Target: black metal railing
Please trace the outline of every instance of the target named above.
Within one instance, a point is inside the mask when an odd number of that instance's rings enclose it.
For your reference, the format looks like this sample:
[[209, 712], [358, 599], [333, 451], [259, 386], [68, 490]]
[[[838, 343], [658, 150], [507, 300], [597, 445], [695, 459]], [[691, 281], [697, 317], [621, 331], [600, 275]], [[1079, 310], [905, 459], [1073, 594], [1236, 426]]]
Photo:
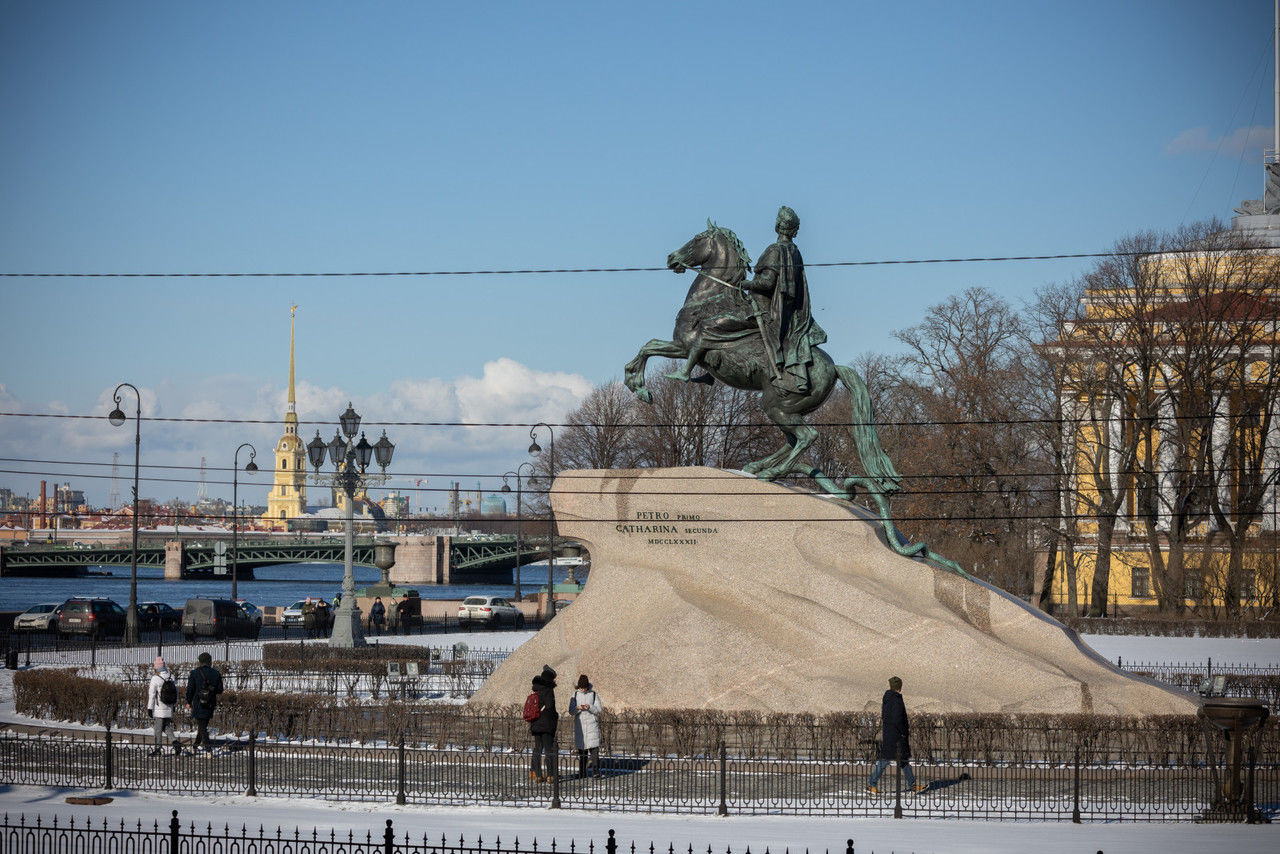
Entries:
[[[612, 828], [603, 840], [571, 838], [566, 842], [553, 837], [549, 843], [540, 844], [536, 837], [504, 841], [498, 834], [486, 840], [482, 834], [473, 843], [461, 838], [451, 843], [446, 837], [413, 839], [407, 832], [397, 838], [392, 818], [386, 819], [383, 828], [359, 834], [349, 829], [346, 834], [314, 827], [308, 832], [296, 827], [290, 832], [278, 826], [273, 833], [260, 828], [187, 824], [184, 828], [176, 809], [166, 826], [154, 821], [148, 827], [141, 821], [133, 822], [69, 818], [12, 816], [6, 813], [0, 823], [0, 852], [136, 852], [140, 854], [196, 854], [213, 851], [233, 851], [242, 854], [452, 854], [596, 854], [650, 854], [664, 850], [651, 843], [621, 843]], [[852, 838], [835, 850], [856, 854]], [[675, 846], [668, 845], [667, 854], [676, 854]]]
[[[121, 743], [109, 733], [99, 737], [0, 734], [0, 783], [19, 785], [120, 788], [184, 795], [259, 795], [435, 805], [488, 805], [690, 814], [770, 814], [1076, 821], [1202, 821], [1220, 802], [1221, 756], [1212, 745], [1189, 761], [1158, 763], [1137, 756], [1107, 759], [1080, 750], [1062, 751], [1033, 762], [1012, 762], [1002, 758], [912, 762], [918, 780], [927, 785], [922, 793], [909, 792], [893, 770], [881, 779], [879, 794], [866, 790], [873, 763], [869, 758], [840, 761], [755, 759], [730, 756], [723, 745], [714, 754], [695, 757], [601, 755], [598, 775], [584, 776], [571, 752], [559, 753], [559, 777], [547, 784], [532, 780], [528, 750], [477, 749], [266, 742], [255, 739], [222, 742], [217, 755], [207, 759], [169, 753], [151, 756], [149, 743]], [[1251, 756], [1247, 771], [1249, 799], [1265, 818], [1280, 809], [1280, 756]]]

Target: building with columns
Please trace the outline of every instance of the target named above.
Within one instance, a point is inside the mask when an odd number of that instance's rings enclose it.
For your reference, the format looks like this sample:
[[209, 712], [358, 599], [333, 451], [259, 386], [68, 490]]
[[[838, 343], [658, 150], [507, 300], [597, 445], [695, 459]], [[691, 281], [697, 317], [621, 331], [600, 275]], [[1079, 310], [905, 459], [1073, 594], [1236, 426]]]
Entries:
[[294, 317], [297, 306], [291, 306], [288, 387], [288, 396], [284, 424], [284, 433], [274, 447], [274, 468], [273, 485], [268, 497], [267, 511], [262, 518], [265, 525], [276, 530], [288, 529], [290, 520], [296, 520], [306, 515], [306, 495], [307, 455], [305, 445], [298, 433], [298, 419], [296, 409], [295, 378], [295, 332]]
[[1214, 618], [1280, 607], [1280, 526], [1278, 520], [1280, 453], [1280, 166], [1268, 169], [1271, 208], [1257, 212], [1247, 201], [1230, 228], [1195, 232], [1170, 245], [1135, 246], [1132, 256], [1116, 255], [1087, 278], [1079, 318], [1064, 328], [1055, 346], [1063, 359], [1062, 418], [1065, 484], [1060, 535], [1050, 599], [1058, 613], [1196, 613]]

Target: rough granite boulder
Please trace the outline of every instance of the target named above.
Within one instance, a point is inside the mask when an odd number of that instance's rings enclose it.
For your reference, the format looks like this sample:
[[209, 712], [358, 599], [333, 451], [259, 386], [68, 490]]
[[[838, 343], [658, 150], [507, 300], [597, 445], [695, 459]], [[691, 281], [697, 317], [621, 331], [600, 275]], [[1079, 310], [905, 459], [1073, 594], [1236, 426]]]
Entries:
[[878, 708], [889, 677], [899, 675], [911, 711], [950, 712], [1098, 713], [1134, 716], [1195, 713], [1198, 698], [1119, 670], [1088, 647], [1073, 631], [998, 588], [892, 552], [873, 518], [847, 502], [713, 468], [565, 471], [555, 480], [552, 498], [561, 535], [582, 543], [591, 555], [590, 578], [578, 600], [508, 658], [469, 701], [472, 705], [520, 703], [544, 662], [560, 672], [560, 691], [566, 696], [579, 673], [588, 673], [608, 709], [694, 708], [820, 713]]

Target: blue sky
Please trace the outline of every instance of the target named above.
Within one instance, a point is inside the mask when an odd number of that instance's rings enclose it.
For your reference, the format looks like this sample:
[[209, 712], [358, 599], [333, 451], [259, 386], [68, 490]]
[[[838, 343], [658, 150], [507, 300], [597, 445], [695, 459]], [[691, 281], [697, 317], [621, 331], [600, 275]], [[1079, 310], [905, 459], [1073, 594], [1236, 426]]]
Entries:
[[[444, 4], [417, 2], [13, 2], [0, 5], [0, 272], [346, 272], [657, 266], [710, 218], [737, 231], [754, 257], [771, 241], [774, 211], [785, 202], [803, 219], [798, 242], [809, 262], [1099, 252], [1126, 234], [1220, 216], [1261, 193], [1261, 148], [1272, 140], [1271, 2], [542, 3]], [[113, 450], [132, 463], [130, 432], [99, 422], [16, 417], [12, 413], [104, 414], [119, 381], [142, 387], [146, 414], [175, 418], [276, 419], [283, 410], [290, 305], [297, 303], [300, 416], [331, 421], [350, 399], [369, 421], [559, 422], [593, 384], [611, 380], [646, 339], [667, 336], [691, 278], [659, 272], [396, 278], [1, 278], [0, 445], [7, 458], [109, 463]], [[1043, 284], [1077, 276], [1088, 261], [812, 269], [812, 298], [836, 360], [896, 347], [889, 331], [918, 323], [928, 306], [977, 284], [1018, 301]], [[507, 470], [522, 459], [528, 429], [397, 427], [389, 431], [400, 448], [395, 467], [435, 486]], [[226, 467], [241, 440], [268, 456], [278, 425], [144, 423], [143, 464]], [[71, 481], [105, 503], [108, 481], [84, 478], [93, 468], [0, 463], [0, 485], [34, 493], [40, 479]], [[194, 484], [143, 484], [143, 497], [192, 499]]]

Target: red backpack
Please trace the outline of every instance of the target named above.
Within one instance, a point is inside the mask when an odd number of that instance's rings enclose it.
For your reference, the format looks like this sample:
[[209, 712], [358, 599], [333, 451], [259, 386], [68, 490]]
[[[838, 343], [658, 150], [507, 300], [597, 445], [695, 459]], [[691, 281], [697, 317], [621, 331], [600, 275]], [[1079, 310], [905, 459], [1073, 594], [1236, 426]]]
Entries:
[[527, 697], [523, 707], [523, 717], [524, 721], [532, 723], [538, 719], [541, 715], [541, 706], [538, 694], [532, 691]]

